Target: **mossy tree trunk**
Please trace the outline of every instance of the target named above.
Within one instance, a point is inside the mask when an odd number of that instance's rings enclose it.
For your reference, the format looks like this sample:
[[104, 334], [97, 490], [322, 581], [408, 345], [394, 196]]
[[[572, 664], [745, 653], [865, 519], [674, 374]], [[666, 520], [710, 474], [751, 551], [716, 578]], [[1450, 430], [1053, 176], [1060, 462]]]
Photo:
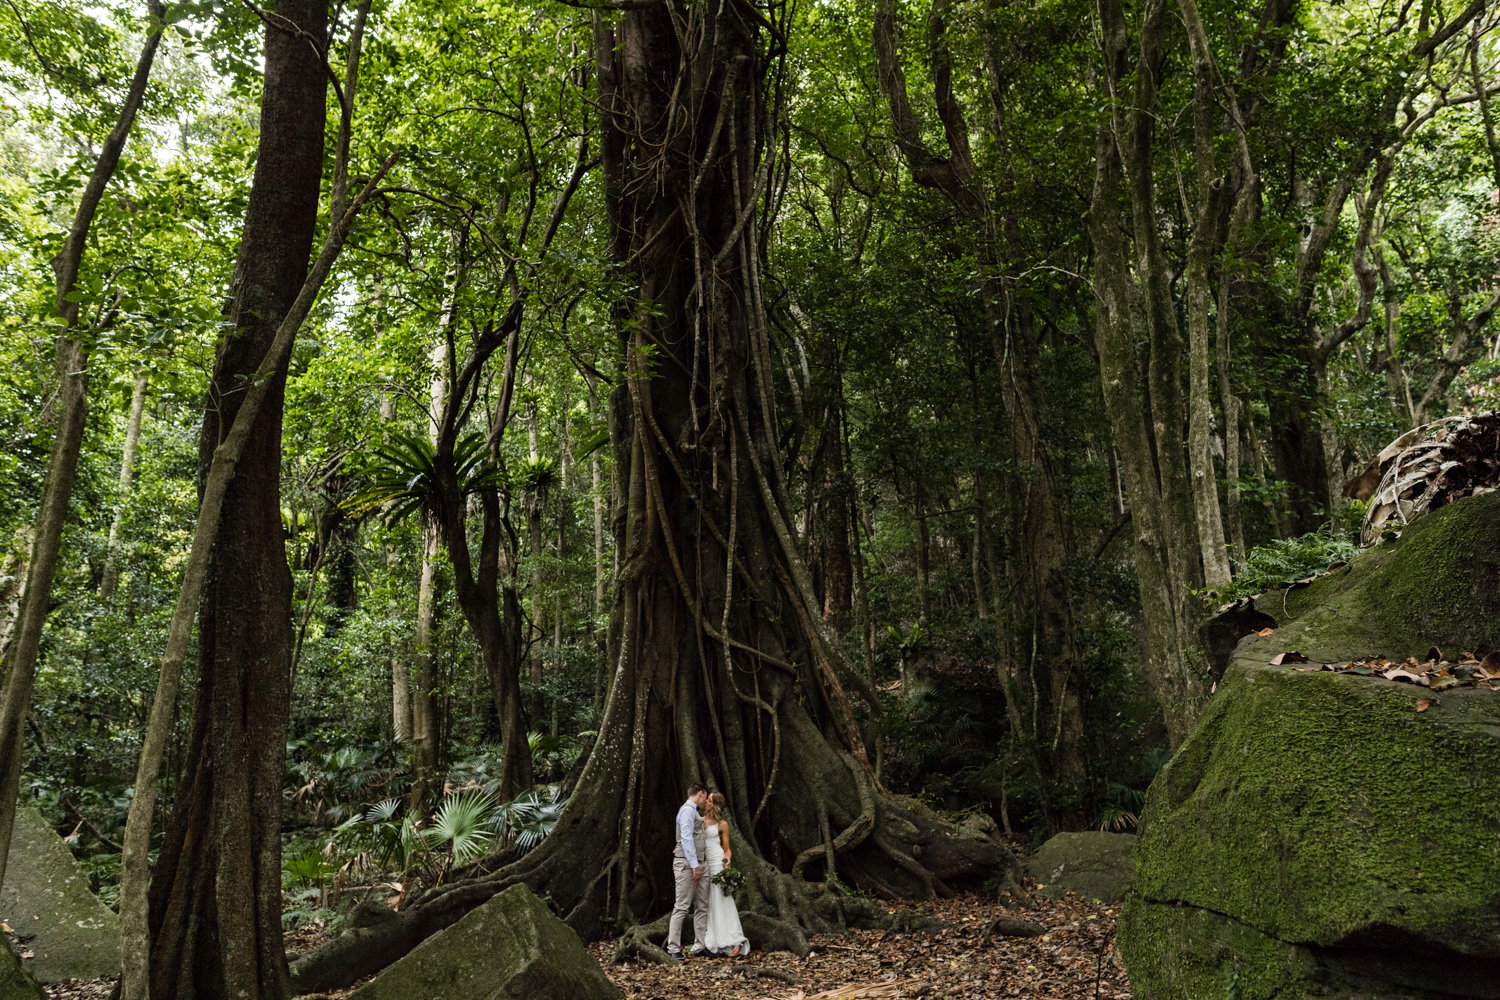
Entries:
[[[610, 430], [622, 495], [611, 524], [620, 554], [609, 645], [610, 680], [598, 736], [553, 835], [518, 861], [423, 893], [397, 920], [342, 939], [297, 965], [301, 989], [328, 989], [368, 973], [502, 889], [521, 882], [547, 897], [584, 938], [599, 938], [664, 912], [671, 903], [671, 819], [689, 781], [703, 780], [730, 800], [737, 859], [751, 886], [740, 902], [752, 938], [806, 953], [806, 932], [874, 918], [872, 904], [812, 891], [784, 871], [820, 878], [831, 854], [838, 877], [882, 898], [950, 895], [952, 881], [1012, 875], [1014, 860], [1002, 844], [962, 833], [917, 804], [888, 795], [875, 781], [846, 681], [874, 691], [845, 663], [822, 613], [792, 522], [779, 439], [778, 386], [787, 374], [774, 368], [760, 275], [780, 123], [776, 71], [784, 52], [785, 21], [771, 21], [741, 0], [675, 12], [663, 5], [631, 11], [596, 30], [596, 63], [613, 263], [630, 295], [616, 305], [622, 358], [610, 400]], [[658, 956], [654, 926], [627, 938], [626, 948]]]

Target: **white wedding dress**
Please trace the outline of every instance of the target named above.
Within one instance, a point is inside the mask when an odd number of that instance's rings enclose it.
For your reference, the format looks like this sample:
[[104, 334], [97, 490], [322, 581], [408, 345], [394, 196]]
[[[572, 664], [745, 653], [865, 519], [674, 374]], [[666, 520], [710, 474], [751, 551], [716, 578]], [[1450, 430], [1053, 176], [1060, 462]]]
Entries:
[[[735, 900], [723, 892], [717, 884], [710, 884], [708, 918], [705, 944], [708, 949], [726, 955], [738, 945], [742, 956], [749, 952], [749, 943], [744, 934]], [[724, 857], [717, 824], [705, 825], [707, 873], [710, 878], [724, 869]]]

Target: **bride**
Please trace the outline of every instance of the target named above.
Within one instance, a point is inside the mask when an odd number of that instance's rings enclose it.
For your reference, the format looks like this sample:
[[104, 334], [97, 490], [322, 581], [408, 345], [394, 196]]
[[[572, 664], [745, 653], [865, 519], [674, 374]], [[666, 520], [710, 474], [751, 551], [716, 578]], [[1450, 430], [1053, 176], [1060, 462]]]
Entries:
[[[732, 896], [726, 896], [717, 884], [711, 884], [705, 945], [710, 953], [734, 957], [749, 953], [749, 943], [744, 934], [735, 901]], [[707, 847], [706, 851], [707, 873], [710, 878], [732, 864], [732, 852], [730, 848], [728, 817], [725, 797], [718, 791], [710, 795], [704, 819]]]

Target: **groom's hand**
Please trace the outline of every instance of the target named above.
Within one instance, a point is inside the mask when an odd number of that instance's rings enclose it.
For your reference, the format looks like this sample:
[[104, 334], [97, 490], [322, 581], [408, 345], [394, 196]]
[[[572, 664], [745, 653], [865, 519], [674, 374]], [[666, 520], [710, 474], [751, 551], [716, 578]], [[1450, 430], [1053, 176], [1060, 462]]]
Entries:
[[695, 882], [700, 880], [702, 875], [702, 867], [696, 867], [692, 869], [692, 876]]

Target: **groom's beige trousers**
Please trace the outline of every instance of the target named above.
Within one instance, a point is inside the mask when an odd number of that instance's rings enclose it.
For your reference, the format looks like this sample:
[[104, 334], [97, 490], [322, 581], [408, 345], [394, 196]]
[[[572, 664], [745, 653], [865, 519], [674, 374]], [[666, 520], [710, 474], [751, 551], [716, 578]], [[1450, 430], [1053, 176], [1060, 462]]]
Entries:
[[681, 951], [682, 924], [685, 916], [692, 910], [695, 948], [703, 949], [707, 931], [710, 880], [705, 867], [701, 878], [695, 881], [684, 857], [674, 857], [675, 904], [670, 917], [668, 940], [669, 949]]

